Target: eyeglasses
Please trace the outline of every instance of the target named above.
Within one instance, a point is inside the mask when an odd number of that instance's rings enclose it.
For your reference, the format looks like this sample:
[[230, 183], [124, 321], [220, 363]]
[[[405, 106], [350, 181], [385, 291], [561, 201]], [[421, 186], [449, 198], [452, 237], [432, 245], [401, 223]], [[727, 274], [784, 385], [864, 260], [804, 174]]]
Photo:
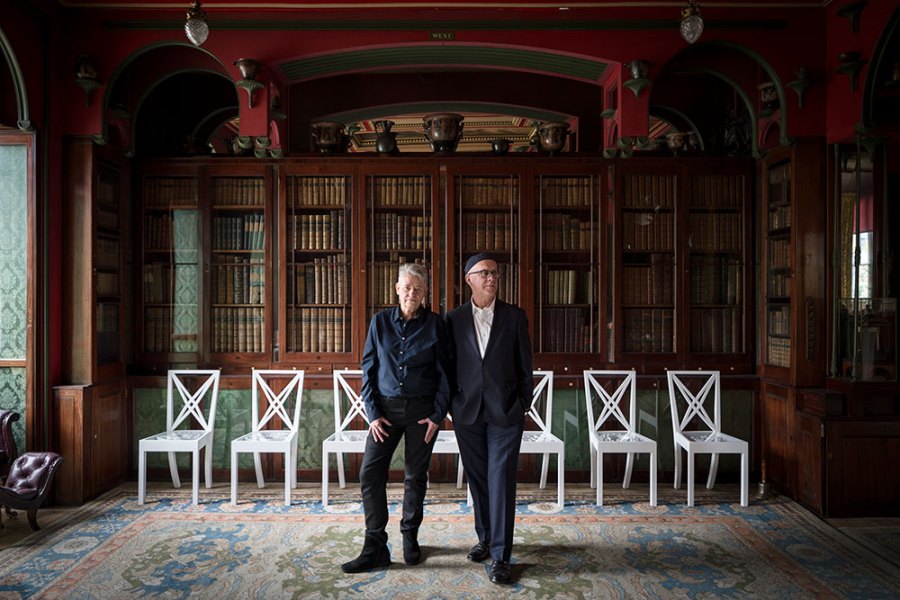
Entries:
[[474, 271], [469, 274], [477, 274], [483, 279], [493, 278], [495, 280], [500, 280], [500, 275], [499, 271], [495, 270], [490, 270], [484, 269], [486, 270]]

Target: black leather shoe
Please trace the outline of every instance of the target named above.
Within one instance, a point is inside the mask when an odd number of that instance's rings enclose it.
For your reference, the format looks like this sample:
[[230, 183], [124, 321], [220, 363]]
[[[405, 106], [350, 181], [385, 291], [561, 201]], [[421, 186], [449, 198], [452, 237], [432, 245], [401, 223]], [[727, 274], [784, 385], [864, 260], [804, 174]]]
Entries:
[[472, 547], [466, 558], [472, 562], [481, 562], [490, 557], [490, 544], [486, 542], [480, 542]]
[[415, 533], [405, 532], [402, 534], [403, 540], [403, 554], [404, 560], [407, 565], [415, 565], [422, 561], [422, 553]]
[[511, 581], [511, 572], [509, 563], [502, 561], [496, 560], [492, 562], [490, 577], [490, 581], [496, 584], [509, 584]]
[[378, 569], [386, 568], [391, 564], [390, 555], [387, 546], [374, 547], [368, 546], [364, 546], [362, 552], [356, 559], [342, 564], [340, 569], [345, 573], [358, 573]]

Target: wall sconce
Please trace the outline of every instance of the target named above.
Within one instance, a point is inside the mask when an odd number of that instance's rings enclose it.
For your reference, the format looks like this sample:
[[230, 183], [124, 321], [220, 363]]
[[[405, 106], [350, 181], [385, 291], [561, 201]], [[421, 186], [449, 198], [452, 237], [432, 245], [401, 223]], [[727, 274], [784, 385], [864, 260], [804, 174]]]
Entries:
[[636, 59], [624, 65], [630, 69], [632, 79], [623, 82], [623, 85], [634, 92], [636, 99], [644, 89], [650, 86], [650, 80], [646, 78], [649, 67], [649, 63], [644, 60]]
[[803, 94], [808, 88], [812, 86], [812, 80], [806, 67], [798, 67], [795, 71], [796, 79], [786, 83], [786, 86], [796, 92], [798, 96], [798, 107], [803, 108]]
[[206, 13], [202, 9], [200, 5], [200, 0], [195, 0], [192, 6], [188, 9], [186, 22], [184, 28], [186, 36], [195, 46], [200, 46], [207, 40], [209, 32], [208, 21]]
[[684, 40], [691, 44], [695, 43], [702, 34], [704, 27], [704, 22], [701, 15], [701, 10], [700, 6], [696, 4], [694, 0], [689, 0], [689, 5], [681, 11], [682, 18], [680, 24], [680, 31]]
[[242, 58], [235, 61], [234, 64], [238, 68], [243, 78], [235, 83], [239, 88], [243, 89], [248, 93], [249, 108], [253, 108], [254, 104], [253, 100], [256, 91], [264, 87], [263, 83], [254, 80], [260, 68], [260, 64], [258, 60], [247, 58]]
[[75, 72], [75, 84], [82, 88], [85, 93], [85, 107], [90, 106], [91, 93], [102, 85], [98, 79], [96, 66], [92, 58], [85, 54], [81, 54], [78, 59]]

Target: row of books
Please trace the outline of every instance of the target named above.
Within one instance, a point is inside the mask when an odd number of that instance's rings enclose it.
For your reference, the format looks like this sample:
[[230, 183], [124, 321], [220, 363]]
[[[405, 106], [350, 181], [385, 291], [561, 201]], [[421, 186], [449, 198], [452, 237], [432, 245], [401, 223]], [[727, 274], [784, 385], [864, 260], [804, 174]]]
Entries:
[[695, 309], [691, 311], [690, 320], [690, 347], [692, 352], [705, 353], [739, 353], [743, 351], [742, 335], [743, 313], [741, 307], [733, 308], [711, 309]]
[[629, 175], [624, 178], [624, 191], [623, 198], [625, 207], [632, 207], [661, 209], [674, 208], [677, 189], [677, 178], [673, 175], [656, 175]]
[[117, 212], [118, 200], [118, 187], [119, 183], [118, 178], [115, 173], [104, 170], [101, 174], [97, 181], [96, 198], [101, 207], [109, 211]]
[[196, 305], [189, 306], [161, 307], [147, 307], [144, 311], [144, 336], [143, 345], [146, 352], [198, 352], [197, 327], [198, 323]]
[[505, 206], [514, 207], [518, 205], [520, 192], [518, 178], [514, 177], [458, 177], [456, 181], [460, 207], [495, 206]]
[[197, 179], [192, 177], [146, 177], [144, 181], [144, 190], [143, 195], [147, 206], [197, 206], [199, 196]]
[[369, 178], [368, 182], [369, 188], [368, 192], [371, 204], [375, 207], [423, 207], [430, 204], [430, 186], [423, 176], [380, 176]]
[[653, 265], [625, 265], [622, 269], [622, 304], [627, 305], [645, 305], [649, 304], [666, 305], [673, 305], [674, 281], [674, 270], [669, 256], [663, 255], [653, 255]]
[[716, 208], [730, 208], [739, 209], [743, 207], [744, 194], [743, 189], [743, 177], [735, 175], [702, 175], [691, 178], [691, 194], [690, 203], [691, 207]]
[[785, 239], [768, 239], [767, 261], [769, 269], [786, 269], [790, 268], [791, 250], [791, 245], [789, 240]]
[[199, 216], [195, 210], [174, 211], [178, 214], [147, 214], [144, 218], [143, 245], [145, 249], [150, 251], [162, 250], [196, 251], [199, 246]]
[[323, 207], [327, 206], [344, 207], [348, 202], [349, 196], [347, 192], [349, 178], [345, 176], [296, 176], [287, 178], [286, 187], [288, 209], [304, 207]]
[[555, 308], [541, 311], [540, 336], [535, 342], [535, 352], [543, 352], [589, 353], [596, 350], [592, 328], [590, 322], [588, 309], [578, 308]]
[[770, 169], [768, 175], [768, 202], [770, 206], [774, 204], [789, 204], [791, 200], [791, 191], [790, 193], [791, 182], [790, 163]]
[[344, 352], [350, 350], [350, 335], [351, 317], [349, 308], [307, 308], [293, 308], [288, 310], [287, 351], [308, 353], [321, 352]]
[[791, 293], [791, 275], [788, 273], [773, 273], [775, 274], [770, 274], [767, 289], [767, 296], [785, 298], [790, 297]]
[[599, 178], [587, 176], [571, 177], [550, 177], [542, 176], [538, 179], [536, 193], [542, 208], [567, 207], [590, 207], [594, 199], [599, 196], [598, 188]]
[[96, 306], [96, 321], [95, 325], [97, 333], [118, 333], [120, 330], [120, 305], [115, 303], [98, 303]]
[[97, 224], [99, 227], [118, 231], [119, 227], [119, 214], [116, 208], [101, 203], [98, 205], [97, 220]]
[[293, 290], [294, 296], [292, 304], [346, 304], [350, 301], [349, 294], [350, 289], [348, 264], [344, 255], [336, 255], [327, 257], [315, 258], [312, 263], [300, 263], [289, 266], [288, 271], [288, 291]]
[[97, 271], [96, 274], [96, 294], [99, 296], [117, 296], [120, 294], [119, 281], [119, 272]]
[[594, 223], [589, 220], [580, 219], [567, 214], [551, 213], [544, 213], [536, 227], [536, 237], [541, 240], [541, 249], [550, 251], [565, 250], [585, 251], [591, 249], [593, 244], [592, 234], [594, 230]]
[[712, 251], [721, 252], [725, 251], [740, 252], [742, 244], [742, 221], [740, 213], [690, 213], [690, 242], [692, 251]]
[[791, 323], [789, 306], [777, 306], [775, 307], [769, 306], [766, 313], [767, 327], [767, 332], [769, 335], [784, 336], [789, 336]]
[[791, 340], [788, 338], [767, 338], [766, 359], [766, 363], [775, 366], [790, 368], [791, 360], [790, 356], [791, 350]]
[[119, 269], [119, 261], [121, 257], [119, 240], [100, 237], [96, 238], [96, 263], [99, 268]]
[[251, 258], [239, 256], [221, 256], [212, 268], [212, 287], [214, 294], [214, 304], [261, 304], [265, 302], [265, 264], [263, 258]]
[[265, 215], [261, 213], [253, 213], [226, 217], [218, 216], [213, 218], [213, 248], [217, 250], [258, 250], [264, 248], [265, 238]]
[[767, 227], [769, 231], [777, 230], [791, 227], [791, 209], [790, 205], [780, 205], [769, 209], [767, 216]]
[[541, 299], [548, 304], [565, 304], [588, 303], [592, 302], [593, 294], [593, 280], [591, 271], [577, 271], [573, 269], [556, 270], [550, 269], [544, 271], [543, 290], [539, 290]]
[[622, 311], [623, 325], [623, 352], [661, 353], [659, 352], [670, 353], [674, 351], [674, 317], [672, 309], [626, 309]]
[[294, 250], [335, 250], [344, 249], [345, 243], [345, 210], [332, 210], [327, 212], [292, 214], [289, 218], [289, 229], [290, 247]]
[[643, 212], [639, 213], [626, 212], [622, 214], [622, 233], [625, 250], [640, 251], [672, 251], [674, 247], [674, 225], [675, 221], [674, 214], [670, 212]]
[[518, 220], [509, 213], [466, 213], [460, 228], [460, 233], [462, 245], [467, 248], [476, 248], [480, 251], [494, 251], [498, 250], [507, 251], [515, 249], [517, 240], [518, 226]]
[[221, 206], [265, 206], [265, 182], [263, 178], [257, 177], [245, 177], [241, 178], [227, 177], [218, 177], [213, 179], [213, 204]]
[[691, 304], [739, 304], [742, 299], [742, 291], [743, 267], [740, 263], [721, 256], [711, 257], [691, 257], [689, 277], [690, 300]]
[[211, 352], [247, 352], [257, 353], [265, 351], [265, 308], [227, 308], [221, 307], [212, 309], [212, 329]]
[[432, 239], [431, 218], [427, 216], [418, 216], [390, 213], [375, 213], [374, 248], [379, 250], [430, 249]]
[[[405, 257], [397, 257], [388, 262], [376, 262], [368, 266], [370, 305], [383, 306], [396, 304], [398, 300], [395, 287], [399, 274], [399, 265], [408, 262]], [[423, 264], [430, 273], [429, 266], [420, 259], [416, 259], [416, 263]], [[430, 287], [430, 281], [426, 281], [426, 284]]]
[[198, 272], [198, 266], [193, 264], [148, 263], [143, 265], [143, 300], [145, 304], [166, 304], [180, 301], [184, 304], [196, 305], [197, 300]]

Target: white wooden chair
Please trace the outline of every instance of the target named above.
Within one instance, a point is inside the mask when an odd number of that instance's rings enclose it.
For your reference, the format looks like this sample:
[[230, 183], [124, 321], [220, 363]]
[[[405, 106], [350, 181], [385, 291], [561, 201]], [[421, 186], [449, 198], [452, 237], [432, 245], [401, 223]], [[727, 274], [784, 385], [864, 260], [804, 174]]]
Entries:
[[[301, 370], [252, 370], [252, 431], [231, 441], [231, 504], [237, 505], [238, 469], [238, 453], [253, 453], [258, 488], [265, 488], [265, 483], [263, 477], [260, 453], [282, 453], [284, 457], [285, 479], [285, 506], [291, 506], [291, 490], [297, 486], [296, 476], [297, 448], [304, 377], [305, 372]], [[276, 393], [271, 386], [271, 382], [288, 380], [281, 391]], [[264, 415], [259, 416], [260, 391], [266, 402]], [[293, 410], [288, 406], [293, 395]], [[278, 428], [272, 429], [272, 424]]]
[[[674, 487], [679, 489], [681, 470], [681, 448], [687, 453], [687, 506], [694, 506], [695, 454], [711, 454], [711, 460], [707, 486], [708, 490], [714, 487], [718, 463], [718, 455], [722, 453], [741, 454], [741, 506], [748, 506], [749, 468], [749, 449], [748, 442], [721, 432], [721, 396], [719, 371], [668, 371], [668, 385], [673, 428], [675, 459]], [[711, 419], [705, 405], [711, 391], [713, 396], [713, 415]], [[699, 425], [700, 431], [686, 428]], [[679, 409], [683, 403], [686, 407], [682, 413]]]
[[[220, 371], [216, 370], [169, 370], [167, 376], [166, 431], [141, 439], [139, 445], [138, 502], [144, 504], [146, 484], [146, 453], [151, 452], [167, 452], [172, 480], [175, 488], [181, 487], [175, 455], [176, 452], [192, 452], [192, 503], [197, 506], [199, 498], [199, 454], [201, 449], [205, 449], [205, 484], [208, 489], [212, 486], [212, 447]], [[205, 378], [195, 392], [188, 391], [183, 379]], [[184, 423], [189, 427], [191, 418], [195, 419], [201, 429], [180, 428]], [[202, 403], [207, 394], [209, 398], [208, 403]], [[180, 412], [175, 416], [176, 403]], [[204, 405], [208, 410], [204, 416]]]
[[[520, 453], [529, 454], [542, 454], [543, 458], [540, 487], [545, 489], [548, 474], [550, 454], [555, 453], [558, 460], [557, 477], [558, 509], [562, 510], [564, 506], [564, 462], [565, 444], [561, 439], [552, 433], [553, 389], [553, 371], [533, 371], [535, 382], [532, 400], [527, 415], [539, 429], [533, 430], [527, 429], [523, 432]], [[544, 407], [543, 415], [540, 408], [542, 398]]]
[[[637, 432], [636, 405], [636, 371], [585, 370], [583, 373], [586, 405], [590, 436], [591, 486], [596, 488], [596, 505], [603, 506], [603, 455], [609, 453], [627, 453], [626, 466], [622, 488], [629, 488], [635, 454], [648, 452], [650, 460], [650, 506], [657, 506], [657, 445], [655, 441]], [[605, 381], [618, 382], [612, 393], [602, 386]], [[603, 428], [608, 421], [620, 425], [621, 429]], [[627, 402], [628, 418], [623, 411], [623, 402]]]
[[[333, 374], [333, 393], [335, 432], [323, 440], [322, 473], [322, 504], [324, 509], [328, 510], [329, 464], [329, 455], [336, 454], [339, 483], [340, 488], [346, 487], [343, 459], [343, 453], [364, 453], [369, 423], [360, 392], [352, 388], [351, 380], [362, 381], [362, 370], [335, 370]], [[366, 427], [362, 429], [350, 429], [352, 423], [356, 416], [361, 416]], [[348, 402], [346, 411], [344, 410], [345, 398]]]

